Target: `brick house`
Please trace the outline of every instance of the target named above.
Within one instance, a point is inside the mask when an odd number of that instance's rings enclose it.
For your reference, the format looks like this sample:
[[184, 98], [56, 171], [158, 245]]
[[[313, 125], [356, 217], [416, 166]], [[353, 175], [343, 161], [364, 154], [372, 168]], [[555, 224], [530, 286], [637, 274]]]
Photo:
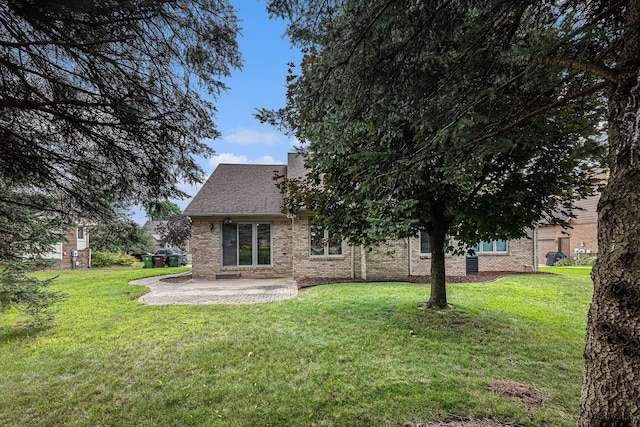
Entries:
[[55, 264], [49, 267], [49, 269], [69, 270], [70, 269], [85, 269], [90, 268], [91, 258], [91, 250], [89, 247], [89, 235], [86, 227], [82, 226], [68, 228], [64, 235], [64, 240], [56, 244], [51, 252], [44, 257], [55, 260]]
[[[242, 165], [220, 164], [184, 211], [192, 220], [191, 252], [193, 256], [193, 277], [198, 278], [248, 277], [253, 278], [292, 277], [296, 279], [306, 277], [359, 278], [367, 280], [404, 280], [410, 275], [430, 275], [430, 246], [427, 234], [391, 242], [377, 250], [369, 251], [335, 239], [328, 232], [311, 224], [312, 212], [300, 212], [294, 218], [281, 213], [283, 198], [273, 179], [275, 173], [289, 177], [301, 177], [305, 172], [303, 156], [290, 152], [287, 165]], [[482, 242], [478, 247], [477, 267], [479, 271], [531, 271], [534, 261], [534, 244], [531, 238], [509, 241]], [[463, 256], [446, 256], [447, 272], [452, 275], [466, 275], [467, 259]], [[385, 254], [392, 249], [393, 255]]]
[[564, 228], [559, 225], [539, 225], [537, 232], [537, 242], [538, 264], [545, 264], [546, 260], [545, 256], [549, 252], [562, 252], [570, 259], [575, 259], [597, 255], [598, 250], [597, 227], [597, 206], [600, 198], [600, 194], [595, 194], [585, 199], [577, 201], [575, 204], [578, 209], [574, 213], [576, 218], [564, 218], [569, 223], [569, 228]]

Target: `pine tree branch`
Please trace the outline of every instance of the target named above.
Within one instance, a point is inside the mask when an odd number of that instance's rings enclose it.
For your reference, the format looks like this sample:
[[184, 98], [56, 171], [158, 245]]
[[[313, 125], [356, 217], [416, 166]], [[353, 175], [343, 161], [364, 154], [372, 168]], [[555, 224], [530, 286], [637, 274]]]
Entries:
[[532, 58], [534, 61], [544, 65], [558, 65], [573, 70], [587, 72], [591, 73], [603, 78], [611, 83], [618, 83], [618, 71], [610, 68], [602, 64], [581, 61], [573, 59], [562, 58], [549, 56], [547, 56], [540, 58]]

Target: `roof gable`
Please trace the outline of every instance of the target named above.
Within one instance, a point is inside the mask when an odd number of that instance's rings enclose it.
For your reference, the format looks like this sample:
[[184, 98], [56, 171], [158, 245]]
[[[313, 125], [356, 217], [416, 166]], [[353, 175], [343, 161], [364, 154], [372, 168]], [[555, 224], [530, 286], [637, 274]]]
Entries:
[[283, 201], [283, 196], [275, 185], [274, 174], [287, 175], [287, 166], [281, 165], [227, 164], [220, 164], [215, 170], [185, 210], [185, 214], [193, 216], [224, 215], [268, 215], [281, 214], [281, 208]]

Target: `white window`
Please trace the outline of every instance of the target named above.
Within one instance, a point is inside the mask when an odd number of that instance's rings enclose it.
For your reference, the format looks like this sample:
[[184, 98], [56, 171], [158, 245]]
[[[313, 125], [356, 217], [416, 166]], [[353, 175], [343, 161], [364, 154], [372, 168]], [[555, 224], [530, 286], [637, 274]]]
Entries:
[[508, 253], [508, 245], [506, 240], [493, 240], [495, 241], [482, 242], [478, 245], [472, 248], [476, 253]]
[[309, 225], [310, 249], [310, 256], [337, 256], [342, 255], [342, 240], [337, 236], [329, 231], [329, 230], [317, 225]]
[[222, 230], [222, 266], [266, 266], [271, 265], [271, 224], [259, 223], [223, 223]]

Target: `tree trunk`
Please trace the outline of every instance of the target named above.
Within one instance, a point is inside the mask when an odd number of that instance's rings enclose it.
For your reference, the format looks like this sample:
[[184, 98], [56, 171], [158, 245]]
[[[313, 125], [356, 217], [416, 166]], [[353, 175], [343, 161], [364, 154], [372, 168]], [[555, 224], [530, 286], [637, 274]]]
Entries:
[[[602, 193], [598, 208], [598, 232], [599, 248], [598, 259], [593, 269], [594, 293], [588, 317], [587, 334], [584, 356], [585, 365], [578, 427], [640, 427], [640, 165], [640, 64], [638, 57], [640, 50], [640, 37], [635, 26], [625, 33], [625, 46], [619, 61], [620, 81], [610, 90], [608, 122], [609, 128], [609, 163], [611, 174], [608, 183]], [[640, 15], [640, 1], [629, 1], [627, 22], [634, 22]]]
[[444, 309], [448, 308], [446, 292], [446, 277], [445, 254], [444, 250], [445, 246], [445, 239], [449, 229], [451, 221], [447, 219], [445, 203], [434, 198], [430, 202], [429, 216], [425, 222], [425, 228], [429, 235], [431, 247], [431, 289], [429, 301], [421, 305], [421, 308], [429, 308]]
[[430, 231], [429, 234], [431, 245], [431, 292], [429, 301], [426, 304], [427, 307], [432, 308], [444, 309], [448, 308], [446, 292], [446, 274], [444, 246], [447, 228], [437, 227], [437, 229]]

